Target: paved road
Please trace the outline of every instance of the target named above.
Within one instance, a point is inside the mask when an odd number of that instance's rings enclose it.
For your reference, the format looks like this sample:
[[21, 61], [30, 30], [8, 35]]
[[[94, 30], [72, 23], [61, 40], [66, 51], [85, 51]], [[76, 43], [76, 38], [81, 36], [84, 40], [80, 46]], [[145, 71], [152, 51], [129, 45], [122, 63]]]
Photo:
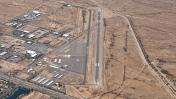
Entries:
[[95, 80], [97, 84], [99, 82], [100, 66], [102, 66], [102, 57], [103, 59], [102, 55], [103, 43], [102, 39], [103, 40], [102, 36], [103, 37], [102, 35], [104, 34], [101, 32], [101, 23], [102, 25], [101, 20], [102, 19], [101, 16], [102, 18], [101, 14], [101, 10], [98, 10], [97, 23], [97, 33], [96, 37], [97, 35], [96, 40], [96, 57], [95, 62], [96, 60], [95, 69]]
[[[45, 93], [58, 98], [61, 99], [75, 99], [74, 97], [58, 92], [42, 86], [38, 85], [25, 81], [19, 79], [14, 77], [10, 77], [1, 72], [0, 73], [0, 78], [11, 82], [18, 85], [26, 88], [33, 89], [39, 91], [43, 93]], [[101, 18], [100, 19], [101, 12], [98, 12], [98, 17], [97, 28], [98, 26], [97, 33], [97, 46], [98, 44], [96, 52], [97, 53], [96, 58], [96, 72], [97, 70], [96, 75], [96, 79], [98, 82], [99, 72], [99, 50], [100, 46], [99, 43], [100, 39], [99, 41], [100, 37], [99, 39], [100, 34], [100, 30]], [[89, 19], [89, 23], [88, 30], [83, 31], [83, 32], [88, 31], [88, 38], [89, 36], [89, 32], [90, 34], [91, 28], [92, 28], [90, 24], [91, 24], [91, 18], [92, 14], [91, 10], [93, 10], [97, 9], [96, 7], [94, 8], [95, 7], [89, 8], [83, 7], [79, 5], [74, 4], [71, 6], [76, 7], [78, 7], [84, 9], [89, 9], [89, 14], [90, 12]], [[89, 38], [88, 39], [87, 46], [89, 46]], [[60, 2], [58, 3], [67, 4], [64, 2]], [[78, 37], [74, 39], [75, 41]], [[69, 43], [71, 42], [67, 42], [67, 44]], [[88, 53], [87, 54], [88, 56]]]
[[[0, 78], [11, 82], [20, 86], [27, 88], [36, 90], [41, 92], [44, 93], [48, 94], [52, 96], [57, 97], [61, 99], [75, 99], [74, 97], [58, 92], [42, 86], [38, 85], [25, 81], [22, 80], [14, 77], [10, 77], [1, 72], [0, 73]], [[99, 11], [98, 10], [97, 26], [97, 41], [96, 56], [96, 73], [95, 78], [97, 83], [99, 79], [99, 66], [100, 58], [98, 57], [100, 56], [100, 52], [103, 52], [99, 50], [102, 50], [102, 47], [100, 43], [101, 39], [100, 41], [101, 23], [101, 12]], [[94, 10], [98, 8], [94, 7], [96, 8], [91, 7], [93, 8], [87, 8], [77, 5], [73, 4], [73, 7], [79, 7], [83, 9], [89, 9], [89, 14], [90, 12], [89, 19], [89, 23], [88, 30], [86, 30], [83, 32], [88, 31], [88, 38], [89, 36], [89, 32], [90, 34], [91, 28], [92, 28], [90, 24], [91, 24], [91, 18], [92, 14], [91, 10]], [[87, 46], [89, 46], [89, 38], [88, 39]], [[58, 2], [60, 3], [67, 4], [64, 2]], [[74, 41], [76, 39], [75, 37]], [[68, 41], [67, 45], [69, 43]]]
[[97, 35], [96, 42], [96, 55], [95, 62], [96, 60], [95, 69], [95, 81], [98, 82], [99, 78], [99, 43], [100, 29], [100, 12], [98, 12], [97, 23], [97, 33], [96, 37]]
[[63, 99], [77, 99], [73, 97], [59, 92], [46, 88], [32, 83], [18, 79], [19, 78], [10, 77], [1, 72], [0, 73], [0, 78], [11, 82], [18, 85], [26, 88], [33, 89], [39, 91], [43, 93], [45, 93], [58, 98]]
[[92, 10], [89, 10], [89, 19], [88, 26], [87, 35], [86, 48], [86, 60], [85, 58], [86, 63], [85, 61], [86, 65], [85, 69], [84, 82], [83, 81], [84, 85], [86, 83], [87, 73], [88, 64], [89, 50], [90, 38], [91, 26], [92, 12]]

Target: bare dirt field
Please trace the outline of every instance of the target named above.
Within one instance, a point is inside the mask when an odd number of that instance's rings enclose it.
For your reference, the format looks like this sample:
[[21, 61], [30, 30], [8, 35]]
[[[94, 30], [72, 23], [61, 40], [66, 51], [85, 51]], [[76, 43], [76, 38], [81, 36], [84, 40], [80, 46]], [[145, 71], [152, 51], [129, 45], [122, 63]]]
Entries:
[[50, 99], [50, 96], [49, 96], [45, 94], [43, 94], [39, 92], [33, 91], [35, 92], [33, 92], [28, 95], [21, 98], [22, 99]]
[[[108, 18], [105, 22], [107, 22], [105, 41], [107, 47], [106, 52], [108, 52], [105, 56], [106, 61], [107, 75], [106, 74], [107, 80], [107, 89], [108, 91], [112, 90], [113, 91], [106, 94], [112, 94], [116, 95], [114, 97], [120, 96], [126, 98], [145, 99], [143, 98], [151, 99], [158, 98], [163, 99], [171, 97], [165, 92], [165, 91], [155, 78], [154, 78], [143, 64], [138, 53], [135, 43], [132, 37], [130, 32], [128, 31], [128, 27], [127, 25], [122, 18], [116, 17], [112, 18]], [[107, 97], [105, 93], [104, 97]]]
[[[159, 67], [167, 71], [169, 75], [172, 75], [172, 79], [176, 78], [175, 77], [175, 66], [174, 68], [176, 56], [175, 49], [175, 28], [174, 28], [176, 24], [174, 23], [176, 15], [175, 12], [175, 6], [176, 2], [171, 0], [166, 0], [168, 1], [162, 0], [113, 0], [109, 1], [107, 0], [101, 1], [97, 0], [97, 4], [104, 8], [113, 13], [112, 17], [118, 14], [125, 15], [131, 19], [134, 26], [135, 31], [139, 36], [141, 40], [147, 54], [150, 60], [151, 61], [160, 60]], [[126, 28], [126, 31], [123, 29], [128, 26], [122, 25], [114, 25], [118, 23], [124, 24], [121, 19], [117, 18], [109, 18], [104, 20], [107, 20], [106, 35], [109, 35], [105, 37], [107, 43], [113, 46], [110, 50], [108, 47], [106, 52], [110, 52], [111, 57], [108, 61], [108, 73], [107, 79], [108, 78], [107, 88], [118, 88], [117, 86], [119, 83], [120, 77], [127, 83], [129, 80], [126, 78], [133, 78], [129, 81], [133, 84], [129, 84], [128, 86], [134, 86], [132, 87], [126, 88], [122, 91], [123, 97], [129, 98], [133, 98], [144, 99], [142, 98], [153, 99], [158, 98], [163, 99], [167, 99], [171, 98], [154, 77], [149, 73], [146, 67], [140, 74], [140, 69], [142, 69], [142, 64], [140, 59], [138, 55], [137, 49], [134, 45], [134, 40], [131, 39], [130, 34]], [[127, 52], [124, 53], [122, 49], [125, 44], [125, 33], [128, 32], [127, 45]], [[122, 78], [122, 70], [125, 70], [126, 79]], [[110, 39], [114, 41], [108, 41], [108, 36]], [[138, 75], [137, 77], [132, 75], [134, 74]], [[105, 9], [105, 14], [107, 14]], [[123, 85], [126, 86], [124, 82]], [[125, 69], [122, 67], [125, 66]], [[117, 96], [121, 94], [119, 94], [119, 92]], [[107, 55], [104, 56], [107, 57]], [[121, 70], [121, 75], [120, 73]]]
[[139, 20], [133, 19], [134, 26], [136, 31], [139, 35], [143, 41], [143, 43], [147, 53], [148, 53], [149, 57], [150, 60], [153, 61], [157, 59], [161, 60], [161, 62], [160, 66], [174, 76], [176, 76], [175, 71], [174, 65], [176, 64], [175, 60], [176, 58], [176, 54], [175, 52], [176, 48], [175, 44], [176, 42], [175, 38], [176, 36], [174, 32], [175, 32], [175, 25], [164, 23], [160, 23], [153, 21], [148, 21], [146, 24], [143, 20]]
[[17, 0], [12, 1], [10, 0], [1, 0], [0, 2], [1, 6], [0, 9], [1, 14], [0, 19], [1, 22], [0, 23], [5, 23], [9, 21], [7, 20], [10, 20], [18, 15], [24, 14], [24, 13], [26, 10], [28, 11], [32, 9], [30, 8], [33, 8], [37, 6], [41, 6], [40, 5], [42, 2], [42, 0], [31, 0], [33, 1], [29, 0], [31, 1]]
[[[151, 73], [148, 69], [143, 63], [138, 50], [137, 49], [136, 43], [129, 28], [129, 24], [120, 16], [126, 16], [131, 20], [132, 26], [139, 37], [146, 52], [150, 61], [153, 62], [157, 60], [158, 62], [157, 66], [164, 71], [165, 75], [171, 80], [175, 81], [176, 73], [176, 44], [176, 32], [175, 28], [176, 24], [176, 1], [172, 0], [63, 0], [66, 2], [77, 4], [86, 7], [99, 7], [103, 10], [105, 27], [104, 47], [105, 81], [104, 90], [92, 90], [92, 87], [79, 85], [67, 86], [67, 94], [77, 97], [79, 99], [87, 98], [90, 99], [173, 99], [160, 83]], [[21, 15], [26, 11], [36, 7], [44, 12], [49, 12], [53, 15], [46, 16], [41, 18], [41, 21], [37, 20], [30, 24], [30, 25], [45, 27], [51, 29], [59, 29], [64, 28], [64, 25], [58, 25], [53, 23], [57, 23], [56, 20], [71, 20], [69, 21], [58, 21], [67, 23], [69, 28], [75, 28], [75, 21], [77, 17], [72, 14], [73, 13], [79, 12], [79, 9], [69, 10], [68, 12], [70, 16], [65, 13], [63, 13], [69, 9], [61, 9], [57, 11], [55, 9], [59, 6], [48, 5], [48, 2], [44, 5], [44, 1], [50, 1], [48, 0], [13, 0], [15, 1], [7, 0], [1, 0], [0, 3], [1, 4], [0, 9], [1, 14], [0, 19], [2, 25], [17, 15]], [[34, 92], [29, 95], [24, 97], [23, 99], [49, 99], [49, 96], [36, 92]], [[52, 3], [58, 0], [50, 0]], [[5, 31], [11, 31], [9, 28]], [[23, 67], [16, 68], [11, 69], [18, 69]], [[7, 9], [3, 9], [7, 6]], [[0, 31], [3, 27], [0, 27]], [[89, 85], [95, 87], [97, 86], [91, 85]], [[7, 65], [10, 63], [6, 63]], [[1, 31], [4, 32], [5, 30]]]
[[175, 22], [176, 14], [175, 9], [176, 2], [172, 0], [111, 0], [89, 0], [92, 2], [102, 8], [104, 12], [105, 22], [105, 60], [105, 64], [107, 85], [106, 90], [104, 90], [105, 94], [96, 96], [98, 97], [92, 97], [92, 99], [124, 99], [122, 98], [129, 99], [127, 98], [134, 99], [170, 99], [171, 97], [159, 82], [149, 71], [143, 64], [139, 56], [136, 45], [132, 36], [129, 30], [126, 22], [120, 17], [117, 16], [120, 14], [128, 17], [131, 19], [133, 27], [135, 31], [138, 35], [141, 40], [149, 59], [152, 62], [159, 59], [159, 67], [166, 71], [172, 77], [171, 80], [175, 78], [175, 63], [176, 55], [175, 48], [176, 50], [175, 42], [176, 44], [175, 37]]

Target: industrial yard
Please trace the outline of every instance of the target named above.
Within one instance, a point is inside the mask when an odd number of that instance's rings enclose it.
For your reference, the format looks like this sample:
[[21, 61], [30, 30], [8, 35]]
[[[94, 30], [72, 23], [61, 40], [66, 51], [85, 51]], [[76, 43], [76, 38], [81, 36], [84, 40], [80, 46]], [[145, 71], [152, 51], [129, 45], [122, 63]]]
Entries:
[[[175, 61], [176, 57], [175, 48], [175, 16], [175, 8], [176, 2], [171, 0], [163, 1], [165, 0], [106, 0], [12, 0], [1, 0], [0, 3], [0, 59], [0, 98], [5, 99], [12, 99], [7, 97], [26, 99], [176, 99], [175, 68]], [[24, 94], [17, 96], [13, 95], [19, 92], [23, 90]]]

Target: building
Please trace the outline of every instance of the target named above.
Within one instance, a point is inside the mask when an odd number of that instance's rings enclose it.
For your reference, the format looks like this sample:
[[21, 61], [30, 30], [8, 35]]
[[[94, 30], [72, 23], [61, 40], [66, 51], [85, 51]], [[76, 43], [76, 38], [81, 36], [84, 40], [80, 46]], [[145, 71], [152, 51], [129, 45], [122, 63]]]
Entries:
[[29, 50], [27, 50], [26, 53], [28, 57], [29, 58], [36, 59], [40, 57], [41, 55], [42, 54], [35, 51]]

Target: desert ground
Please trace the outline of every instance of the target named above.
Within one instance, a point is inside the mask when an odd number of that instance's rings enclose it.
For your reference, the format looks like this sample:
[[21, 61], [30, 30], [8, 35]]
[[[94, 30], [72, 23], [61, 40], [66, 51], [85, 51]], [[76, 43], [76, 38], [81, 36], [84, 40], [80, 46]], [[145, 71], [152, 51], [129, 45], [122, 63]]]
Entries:
[[[129, 28], [129, 25], [126, 21], [122, 16], [126, 17], [131, 20], [131, 25], [140, 40], [145, 52], [147, 55], [150, 62], [155, 63], [157, 60], [157, 68], [163, 71], [166, 78], [175, 83], [176, 72], [176, 44], [176, 32], [175, 28], [176, 24], [176, 1], [172, 0], [62, 0], [68, 3], [78, 4], [85, 7], [98, 7], [103, 10], [104, 22], [104, 78], [105, 80], [103, 88], [100, 90], [94, 90], [96, 86], [78, 85], [66, 86], [67, 94], [71, 95], [80, 99], [140, 99], [174, 99], [169, 93], [166, 89], [156, 77], [152, 74], [148, 68], [148, 66], [144, 65], [143, 60], [142, 60], [134, 38]], [[33, 0], [29, 1], [17, 0], [13, 1], [7, 0], [0, 1], [4, 6], [9, 6], [13, 8], [15, 4], [17, 6], [13, 11], [20, 13], [31, 8], [38, 5], [42, 2], [54, 1], [56, 0]], [[23, 99], [49, 99], [49, 97], [37, 92], [34, 92], [22, 98]], [[13, 17], [15, 17], [15, 13], [11, 13], [7, 10], [8, 11], [0, 11], [3, 12], [0, 19], [4, 19], [5, 20], [0, 20], [2, 24], [5, 23]], [[32, 4], [28, 7], [24, 7], [26, 3]], [[13, 5], [8, 5], [8, 2], [13, 2]], [[24, 9], [20, 10], [19, 5]], [[21, 5], [19, 2], [22, 2]]]
[[175, 48], [176, 50], [175, 42], [176, 44], [175, 35], [175, 22], [176, 14], [175, 9], [176, 2], [172, 0], [111, 0], [90, 0], [97, 6], [102, 8], [104, 12], [105, 30], [105, 53], [104, 57], [105, 61], [105, 73], [106, 83], [104, 93], [91, 98], [92, 99], [172, 99], [172, 98], [155, 77], [151, 74], [146, 66], [145, 66], [140, 58], [139, 53], [137, 49], [133, 38], [129, 30], [128, 25], [123, 18], [119, 17], [119, 15], [124, 15], [131, 19], [135, 32], [137, 33], [141, 40], [145, 50], [151, 62], [156, 61], [154, 60], [159, 60], [159, 67], [167, 72], [167, 76], [168, 74], [171, 81], [175, 78], [175, 63], [176, 55]]
[[21, 99], [50, 99], [50, 96], [49, 96], [45, 94], [43, 94], [39, 92], [33, 91], [35, 92], [33, 92], [28, 95], [22, 97]]

